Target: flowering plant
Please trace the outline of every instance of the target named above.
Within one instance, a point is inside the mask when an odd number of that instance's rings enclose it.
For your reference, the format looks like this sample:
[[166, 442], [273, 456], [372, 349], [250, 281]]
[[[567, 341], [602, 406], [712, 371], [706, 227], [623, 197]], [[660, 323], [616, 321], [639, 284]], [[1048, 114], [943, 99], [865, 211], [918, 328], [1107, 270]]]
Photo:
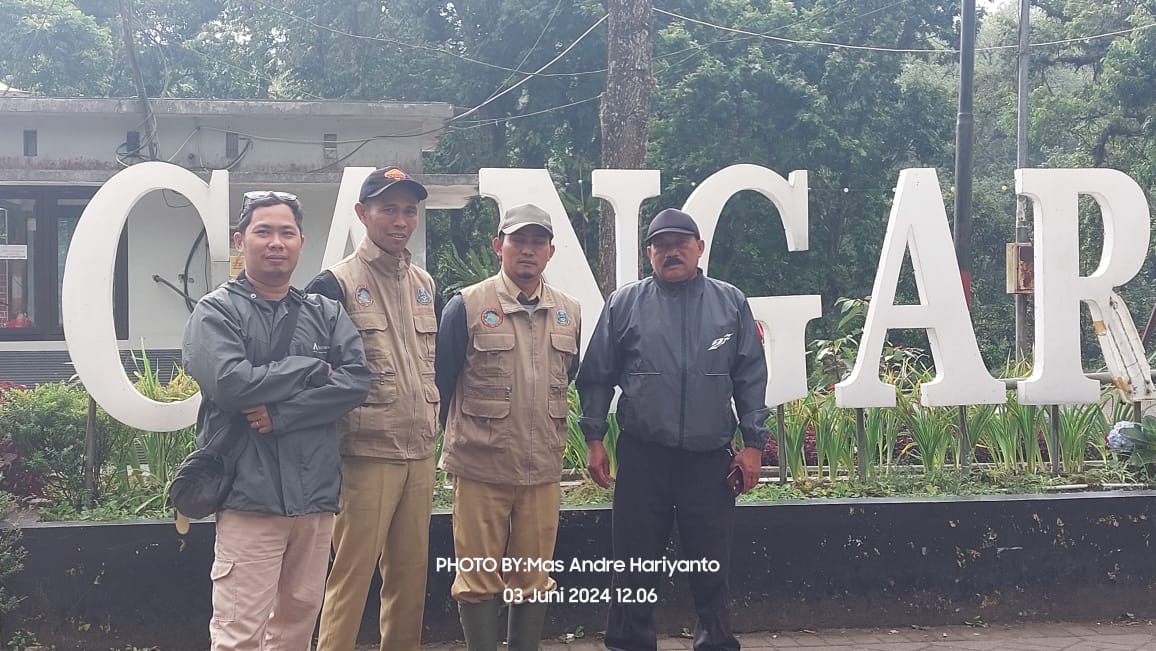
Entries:
[[1134, 447], [1133, 439], [1124, 433], [1127, 430], [1132, 430], [1138, 428], [1138, 424], [1131, 421], [1119, 421], [1113, 425], [1107, 434], [1106, 441], [1108, 449], [1115, 451], [1119, 451], [1130, 452]]
[[1113, 451], [1121, 458], [1126, 458], [1128, 465], [1144, 470], [1150, 477], [1156, 477], [1156, 417], [1150, 416], [1144, 416], [1140, 422], [1121, 421], [1116, 423], [1107, 434], [1106, 440], [1108, 448]]

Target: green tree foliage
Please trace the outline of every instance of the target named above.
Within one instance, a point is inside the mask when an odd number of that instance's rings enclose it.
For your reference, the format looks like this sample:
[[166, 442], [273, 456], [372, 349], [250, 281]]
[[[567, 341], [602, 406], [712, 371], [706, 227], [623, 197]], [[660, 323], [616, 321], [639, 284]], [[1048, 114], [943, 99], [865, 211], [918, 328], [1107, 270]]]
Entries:
[[935, 85], [918, 75], [904, 74], [909, 62], [902, 54], [801, 44], [796, 41], [821, 41], [900, 49], [937, 47], [951, 37], [951, 3], [920, 3], [895, 12], [883, 0], [855, 3], [853, 10], [838, 10], [839, 2], [761, 2], [718, 0], [704, 9], [692, 2], [680, 13], [778, 40], [728, 33], [671, 17], [659, 34], [655, 126], [651, 136], [655, 163], [667, 179], [663, 202], [680, 203], [702, 178], [728, 165], [741, 162], [764, 165], [783, 174], [802, 168], [810, 171], [810, 252], [788, 255], [774, 206], [760, 197], [739, 196], [726, 207], [726, 219], [713, 244], [712, 274], [730, 280], [755, 295], [822, 293], [828, 305], [840, 296], [863, 296], [870, 292], [892, 193], [900, 169], [907, 167], [942, 167], [950, 164], [951, 103]]
[[5, 0], [0, 6], [0, 81], [15, 88], [56, 96], [100, 96], [110, 91], [114, 52], [111, 31], [68, 0]]
[[[775, 208], [761, 196], [743, 192], [729, 202], [712, 246], [711, 272], [756, 295], [822, 293], [828, 315], [836, 298], [869, 294], [898, 173], [907, 166], [937, 168], [949, 211], [953, 208], [954, 123], [958, 83], [958, 3], [938, 0], [898, 4], [889, 0], [667, 0], [654, 13], [654, 92], [649, 164], [663, 172], [662, 197], [645, 205], [643, 221], [659, 207], [679, 205], [705, 177], [733, 163], [756, 163], [783, 173], [810, 170], [810, 251], [788, 255]], [[607, 11], [600, 0], [277, 0], [130, 0], [129, 5], [147, 91], [153, 96], [451, 102], [460, 110], [425, 163], [427, 173], [473, 173], [486, 166], [545, 168], [551, 173], [590, 260], [596, 260], [598, 204], [589, 197], [589, 173], [601, 158], [598, 107], [607, 67], [604, 25], [587, 32]], [[1041, 167], [1112, 167], [1130, 173], [1152, 197], [1156, 182], [1156, 44], [1156, 0], [1034, 0], [1032, 28], [1032, 49], [1029, 165]], [[987, 363], [997, 369], [1012, 353], [1012, 298], [1004, 293], [1004, 244], [1014, 238], [1015, 105], [1017, 2], [1003, 2], [981, 17], [976, 70], [976, 135], [973, 210], [973, 316]], [[10, 0], [0, 5], [0, 81], [50, 95], [133, 96], [117, 3], [100, 0]], [[431, 269], [446, 286], [454, 262], [484, 256], [496, 219], [492, 204], [480, 201], [464, 210], [430, 216], [429, 239]], [[1156, 297], [1152, 262], [1122, 293], [1141, 324]], [[1100, 259], [1099, 216], [1090, 202], [1084, 211], [1082, 265], [1089, 272]], [[909, 274], [901, 284], [901, 300], [915, 299]], [[830, 318], [811, 335], [832, 336], [835, 320]], [[1095, 357], [1096, 341], [1087, 336], [1085, 358]]]

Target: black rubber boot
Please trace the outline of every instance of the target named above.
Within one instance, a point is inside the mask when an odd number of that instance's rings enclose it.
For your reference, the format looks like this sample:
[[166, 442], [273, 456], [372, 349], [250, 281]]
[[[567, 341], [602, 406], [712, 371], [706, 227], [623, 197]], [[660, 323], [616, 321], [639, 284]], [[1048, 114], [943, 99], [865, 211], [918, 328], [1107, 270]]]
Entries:
[[497, 599], [474, 604], [458, 602], [459, 614], [468, 651], [497, 651], [499, 635], [499, 616], [501, 605], [501, 601]]
[[524, 604], [511, 605], [508, 620], [508, 645], [509, 651], [538, 651], [548, 604], [544, 603], [530, 603]]

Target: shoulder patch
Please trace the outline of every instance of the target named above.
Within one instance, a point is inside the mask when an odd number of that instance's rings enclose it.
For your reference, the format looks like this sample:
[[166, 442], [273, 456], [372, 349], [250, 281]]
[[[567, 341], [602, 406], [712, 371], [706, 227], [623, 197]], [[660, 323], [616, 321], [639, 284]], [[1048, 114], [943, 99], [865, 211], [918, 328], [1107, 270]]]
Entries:
[[423, 287], [419, 287], [416, 294], [416, 300], [418, 304], [425, 305], [430, 305], [433, 301], [431, 294]]

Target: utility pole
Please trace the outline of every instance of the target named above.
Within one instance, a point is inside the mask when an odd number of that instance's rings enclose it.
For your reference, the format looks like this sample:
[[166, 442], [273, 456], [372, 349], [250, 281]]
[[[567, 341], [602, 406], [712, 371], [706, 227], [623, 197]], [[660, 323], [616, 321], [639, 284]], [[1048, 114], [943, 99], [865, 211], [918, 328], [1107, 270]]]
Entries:
[[[600, 114], [602, 163], [603, 169], [643, 169], [645, 165], [653, 84], [652, 73], [652, 16], [653, 0], [605, 0], [608, 17], [608, 68], [606, 89], [602, 97]], [[603, 294], [607, 295], [616, 287], [615, 216], [609, 202], [602, 201], [600, 205], [598, 268], [596, 279]]]
[[[976, 17], [975, 0], [963, 0], [961, 22], [960, 71], [960, 87], [956, 134], [955, 180], [956, 192], [954, 215], [954, 241], [965, 297], [969, 307], [972, 303], [971, 276], [972, 267], [971, 250], [971, 230], [972, 159], [974, 135], [973, 94]], [[974, 449], [968, 430], [966, 407], [961, 405], [958, 409], [959, 429], [959, 453], [964, 470], [970, 468], [970, 460]]]
[[975, 0], [962, 0], [960, 64], [960, 88], [956, 135], [955, 180], [956, 190], [953, 237], [966, 300], [970, 306], [972, 300], [971, 283], [972, 262], [971, 257], [971, 230], [972, 158], [974, 134], [973, 95], [976, 18]]
[[128, 6], [128, 0], [118, 0], [119, 13], [121, 17], [127, 56], [133, 75], [134, 84], [141, 104], [141, 110], [144, 117], [144, 124], [147, 143], [149, 160], [157, 160], [159, 155], [156, 122], [145, 88], [143, 78], [138, 61], [131, 18], [131, 12]]
[[[1028, 167], [1028, 113], [1030, 16], [1031, 0], [1020, 0], [1018, 33], [1019, 39], [1018, 49], [1017, 94], [1017, 142], [1016, 169], [1022, 169]], [[1031, 336], [1027, 323], [1029, 294], [1018, 292], [1014, 294], [1015, 304], [1015, 345], [1017, 362], [1028, 358], [1032, 347]], [[1029, 243], [1030, 205], [1026, 197], [1016, 197], [1015, 240], [1016, 244]]]

